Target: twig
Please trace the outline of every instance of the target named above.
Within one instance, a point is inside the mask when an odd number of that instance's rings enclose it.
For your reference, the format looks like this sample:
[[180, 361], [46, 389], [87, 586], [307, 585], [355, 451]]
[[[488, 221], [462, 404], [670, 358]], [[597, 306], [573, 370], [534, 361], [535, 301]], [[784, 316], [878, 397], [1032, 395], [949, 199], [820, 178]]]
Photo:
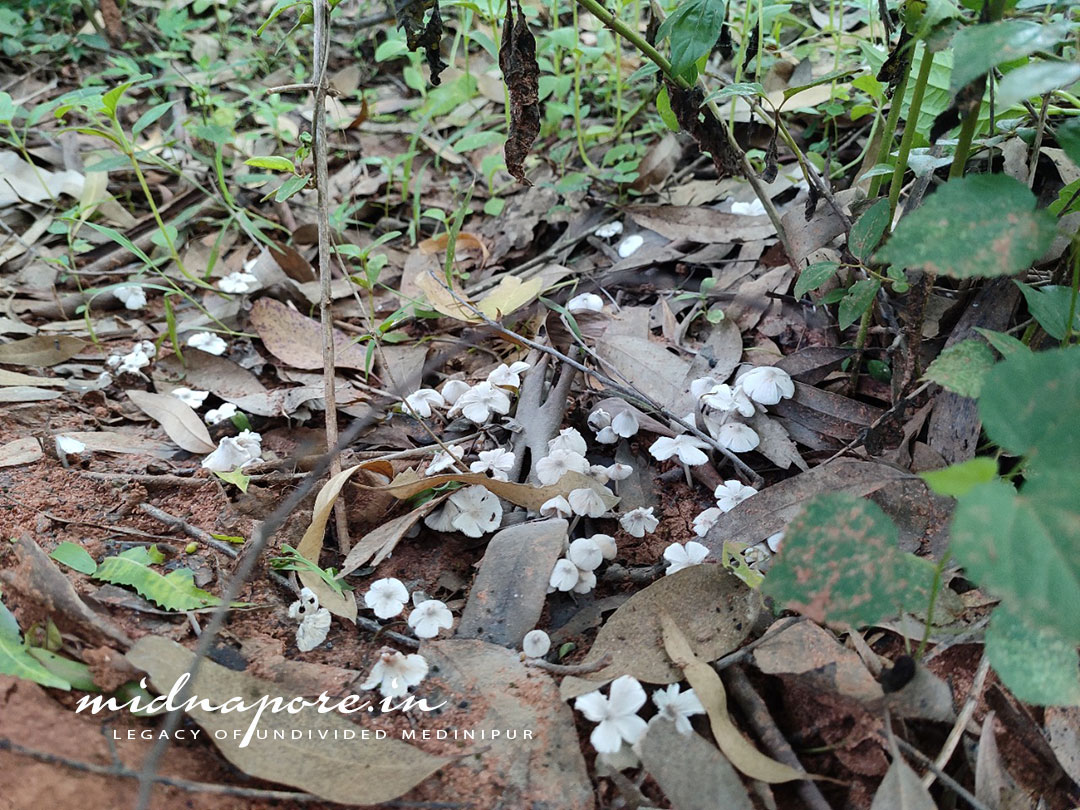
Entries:
[[109, 482], [139, 483], [157, 486], [186, 486], [199, 487], [214, 483], [214, 479], [207, 477], [186, 477], [164, 474], [160, 475], [150, 474], [135, 474], [80, 471], [78, 475], [94, 480]]
[[794, 616], [773, 624], [763, 635], [734, 652], [714, 661], [712, 667], [719, 672], [747, 658], [753, 650], [767, 640], [771, 640], [778, 633], [807, 619], [803, 616]]
[[[329, 449], [338, 445], [336, 395], [335, 355], [330, 264], [331, 243], [329, 234], [327, 143], [325, 101], [327, 92], [326, 75], [329, 53], [329, 15], [326, 0], [313, 0], [314, 17], [313, 58], [314, 65], [313, 82], [315, 89], [313, 117], [314, 139], [313, 149], [318, 207], [318, 240], [320, 292], [320, 315], [323, 342], [322, 346], [326, 444]], [[334, 507], [335, 522], [339, 547], [342, 554], [348, 554], [351, 547], [345, 502], [339, 500]], [[337, 476], [342, 470], [340, 458], [336, 453], [332, 456], [329, 470], [331, 476]]]
[[[747, 720], [765, 746], [777, 760], [800, 771], [805, 771], [791, 747], [775, 723], [764, 701], [753, 688], [744, 670], [740, 667], [732, 667], [727, 674], [727, 684], [733, 697], [742, 709]], [[802, 801], [809, 810], [832, 810], [814, 782], [807, 779], [799, 782], [796, 788]]]
[[146, 502], [138, 504], [138, 508], [146, 514], [165, 525], [178, 530], [188, 536], [233, 558], [238, 557], [238, 552], [228, 543], [217, 539], [204, 530], [194, 526], [181, 518], [170, 514]]
[[525, 659], [526, 666], [534, 667], [556, 675], [576, 675], [592, 673], [603, 669], [610, 664], [612, 659], [610, 654], [606, 654], [595, 662], [566, 665], [554, 664], [542, 659]]
[[941, 781], [947, 787], [968, 803], [975, 810], [991, 810], [984, 804], [940, 768], [928, 757], [904, 739], [894, 736], [894, 741], [900, 749], [917, 760]]
[[976, 672], [964, 705], [955, 722], [948, 736], [942, 749], [934, 761], [934, 766], [922, 779], [923, 786], [929, 788], [948, 762], [955, 750], [979, 701], [990, 666], [989, 658], [984, 653]]

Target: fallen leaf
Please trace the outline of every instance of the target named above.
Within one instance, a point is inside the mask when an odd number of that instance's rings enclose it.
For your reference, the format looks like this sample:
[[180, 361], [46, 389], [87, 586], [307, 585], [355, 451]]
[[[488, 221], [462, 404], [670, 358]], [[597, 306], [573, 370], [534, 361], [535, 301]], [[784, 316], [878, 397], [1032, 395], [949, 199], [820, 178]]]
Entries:
[[792, 464], [804, 471], [808, 470], [808, 465], [802, 457], [787, 431], [781, 424], [758, 410], [749, 421], [750, 425], [758, 435], [760, 442], [756, 450], [779, 467], [785, 470], [790, 468]]
[[35, 336], [0, 345], [0, 364], [8, 364], [35, 367], [47, 367], [61, 363], [80, 353], [88, 344], [79, 338], [63, 335], [57, 336]]
[[[269, 352], [286, 364], [299, 369], [323, 369], [322, 342], [322, 328], [319, 323], [273, 298], [264, 297], [255, 301], [250, 314], [251, 324]], [[365, 371], [369, 366], [367, 350], [341, 331], [334, 329], [335, 366]]]
[[127, 391], [128, 396], [137, 407], [160, 424], [170, 438], [181, 448], [191, 453], [204, 454], [212, 452], [216, 446], [210, 437], [206, 425], [192, 408], [175, 397], [168, 395], [156, 394], [134, 389]]
[[84, 444], [88, 452], [106, 452], [122, 454], [144, 454], [162, 458], [170, 458], [179, 452], [174, 444], [148, 439], [129, 431], [78, 431], [76, 432], [64, 432], [64, 436], [74, 439]]
[[154, 364], [153, 377], [160, 393], [170, 393], [160, 387], [163, 382], [171, 386], [182, 386], [197, 390], [206, 390], [220, 397], [238, 397], [265, 392], [266, 388], [254, 374], [226, 357], [213, 355], [196, 349], [185, 348], [183, 362], [177, 355], [169, 355], [158, 359]]
[[[481, 267], [487, 263], [489, 256], [489, 252], [486, 244], [478, 235], [463, 231], [458, 233], [455, 242], [455, 252], [462, 248], [470, 248], [478, 250], [482, 256]], [[449, 232], [445, 231], [437, 236], [428, 238], [418, 243], [417, 248], [425, 255], [433, 255], [437, 253], [446, 251], [449, 241]]]
[[735, 768], [751, 778], [772, 784], [809, 779], [813, 776], [772, 759], [758, 751], [742, 734], [730, 719], [727, 708], [726, 693], [720, 676], [707, 662], [696, 655], [677, 621], [665, 611], [660, 613], [664, 647], [671, 660], [679, 667], [708, 714], [711, 730], [719, 748]]
[[369, 563], [374, 567], [391, 555], [398, 544], [416, 524], [420, 520], [443, 503], [446, 497], [436, 497], [405, 514], [389, 520], [368, 533], [352, 548], [340, 567], [338, 574], [339, 579], [350, 574], [357, 569]]
[[[246, 747], [239, 747], [242, 741], [233, 734], [246, 729], [252, 720], [193, 707], [187, 714], [200, 725], [229, 762], [248, 775], [304, 790], [330, 802], [365, 805], [391, 801], [415, 786], [452, 760], [428, 754], [396, 739], [363, 739], [356, 725], [334, 712], [321, 712], [315, 707], [306, 707], [293, 714], [290, 701], [301, 696], [285, 693], [278, 685], [204, 660], [190, 685], [191, 693], [217, 706], [241, 696], [249, 705], [267, 697], [279, 697], [291, 707], [288, 713], [263, 712], [259, 718], [259, 730], [269, 732], [265, 740], [253, 736]], [[149, 673], [152, 686], [164, 695], [194, 663], [194, 655], [179, 644], [159, 636], [148, 635], [141, 638], [126, 655], [131, 664]], [[289, 738], [297, 727], [313, 733], [298, 740]], [[285, 739], [274, 739], [274, 731], [284, 732]], [[342, 738], [346, 730], [355, 733], [353, 739]], [[318, 737], [323, 731], [333, 744]]]
[[596, 344], [596, 353], [605, 362], [604, 371], [621, 383], [626, 383], [665, 407], [672, 405], [682, 397], [683, 383], [691, 364], [678, 354], [669, 351], [661, 344], [649, 339], [619, 336], [614, 338], [606, 337]]
[[40, 388], [25, 386], [10, 386], [0, 388], [0, 402], [31, 402], [52, 400], [63, 396], [63, 392], [47, 390]]
[[63, 387], [67, 384], [63, 379], [53, 378], [41, 377], [0, 369], [0, 386], [12, 386]]
[[610, 654], [612, 663], [596, 672], [564, 679], [561, 690], [564, 700], [598, 689], [597, 685], [627, 674], [647, 683], [666, 684], [682, 680], [682, 674], [671, 662], [663, 647], [660, 613], [668, 613], [687, 628], [697, 653], [703, 660], [712, 661], [737, 648], [748, 635], [760, 611], [760, 597], [720, 565], [695, 565], [661, 579], [635, 594], [610, 617], [600, 630], [583, 664], [591, 664]]
[[2, 151], [0, 155], [0, 176], [4, 176], [4, 182], [0, 186], [0, 208], [21, 202], [36, 203], [46, 202], [62, 194], [77, 198], [81, 196], [85, 181], [85, 176], [75, 170], [52, 171], [29, 163], [13, 151]]
[[548, 500], [560, 495], [567, 497], [571, 491], [580, 488], [589, 488], [598, 492], [610, 511], [620, 500], [595, 479], [577, 472], [566, 472], [556, 484], [540, 487], [494, 479], [480, 473], [461, 473], [430, 476], [421, 476], [414, 470], [410, 469], [396, 476], [390, 484], [373, 488], [388, 492], [398, 499], [407, 499], [425, 490], [453, 482], [483, 486], [493, 493], [519, 506], [536, 511]]
[[875, 795], [871, 805], [871, 810], [936, 810], [936, 805], [926, 788], [922, 786], [919, 776], [904, 761], [895, 751], [894, 759]]
[[534, 278], [524, 283], [516, 276], [504, 275], [497, 286], [480, 300], [476, 306], [488, 319], [498, 321], [536, 299], [542, 291], [544, 283], [541, 278]]
[[1074, 782], [1080, 783], [1080, 707], [1047, 707], [1045, 711], [1045, 726], [1049, 745], [1062, 768]]
[[23, 437], [0, 446], [0, 467], [15, 466], [34, 462], [43, 458], [43, 452], [39, 441], [33, 437]]
[[627, 207], [627, 212], [639, 226], [657, 232], [671, 241], [684, 240], [699, 243], [733, 243], [764, 239], [775, 234], [775, 229], [766, 215], [746, 216], [723, 212], [708, 208], [693, 206], [648, 206], [640, 205]]

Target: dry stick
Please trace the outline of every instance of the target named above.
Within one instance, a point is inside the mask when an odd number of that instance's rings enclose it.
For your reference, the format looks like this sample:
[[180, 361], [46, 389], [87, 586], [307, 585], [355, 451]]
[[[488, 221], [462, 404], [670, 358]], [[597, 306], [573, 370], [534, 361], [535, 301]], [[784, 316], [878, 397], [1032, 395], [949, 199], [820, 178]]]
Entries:
[[711, 665], [717, 672], [721, 671], [747, 658], [754, 649], [766, 641], [771, 639], [780, 632], [807, 619], [803, 616], [794, 616], [775, 623], [761, 636], [738, 650], [714, 661]]
[[990, 663], [984, 652], [965, 702], [943, 747], [934, 762], [935, 769], [928, 772], [922, 779], [923, 786], [929, 788], [933, 783], [936, 777], [948, 762], [955, 750], [974, 712], [982, 693], [984, 684], [989, 671]]
[[899, 737], [893, 737], [894, 741], [900, 749], [917, 760], [939, 779], [947, 787], [968, 803], [975, 810], [991, 810], [987, 806], [941, 769], [928, 757], [907, 741]]
[[556, 675], [573, 675], [588, 674], [603, 669], [611, 663], [612, 658], [610, 654], [606, 654], [595, 662], [566, 665], [562, 665], [551, 663], [543, 659], [525, 659], [526, 666], [534, 667]]
[[[734, 698], [743, 710], [747, 720], [774, 758], [793, 768], [805, 772], [793, 750], [776, 725], [764, 701], [753, 688], [744, 670], [740, 667], [733, 667], [728, 670], [727, 684]], [[796, 789], [807, 808], [811, 810], [832, 810], [814, 782], [808, 779], [799, 782]]]
[[[327, 93], [326, 74], [329, 52], [329, 15], [325, 0], [313, 0], [314, 16], [313, 51], [315, 96], [312, 124], [315, 132], [313, 146], [318, 204], [318, 237], [320, 296], [320, 318], [322, 328], [326, 443], [328, 448], [337, 447], [338, 441], [336, 394], [335, 356], [330, 263], [331, 244], [329, 235], [327, 144], [325, 101]], [[351, 545], [348, 529], [346, 505], [339, 500], [334, 507], [335, 523], [340, 551], [348, 555]], [[337, 476], [342, 470], [340, 458], [335, 452], [332, 458], [329, 470], [331, 476]]]
[[239, 553], [228, 543], [217, 539], [204, 530], [193, 525], [181, 518], [170, 514], [146, 502], [138, 504], [139, 509], [151, 517], [167, 526], [178, 530], [190, 537], [233, 558]]

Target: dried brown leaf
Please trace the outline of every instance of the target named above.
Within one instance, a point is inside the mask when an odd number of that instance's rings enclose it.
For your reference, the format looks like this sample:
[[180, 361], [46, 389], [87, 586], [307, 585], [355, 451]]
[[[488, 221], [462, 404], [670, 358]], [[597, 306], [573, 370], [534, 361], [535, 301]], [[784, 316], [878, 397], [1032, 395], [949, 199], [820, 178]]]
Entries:
[[15, 466], [34, 462], [43, 458], [43, 452], [38, 439], [30, 436], [12, 441], [0, 446], [0, 467]]
[[508, 172], [521, 183], [531, 185], [525, 176], [524, 162], [540, 129], [539, 90], [539, 68], [536, 58], [536, 41], [529, 28], [520, 4], [517, 0], [517, 20], [513, 15], [513, 4], [508, 0], [499, 57], [499, 62], [510, 97], [511, 117], [509, 132], [504, 147], [504, 155]]
[[161, 425], [170, 439], [183, 449], [191, 453], [204, 454], [212, 452], [215, 446], [203, 421], [191, 407], [171, 395], [156, 394], [138, 390], [130, 390], [126, 393], [137, 407]]
[[[250, 314], [251, 323], [268, 351], [283, 362], [296, 368], [305, 369], [323, 369], [322, 342], [322, 331], [319, 323], [278, 301], [265, 297], [255, 301]], [[342, 332], [334, 330], [335, 362], [337, 367], [364, 370], [368, 368], [367, 351]]]
[[51, 336], [40, 335], [19, 340], [0, 345], [0, 364], [8, 364], [35, 367], [47, 367], [61, 363], [80, 353], [88, 344], [81, 339], [65, 335]]
[[400, 474], [388, 485], [373, 488], [390, 493], [399, 499], [407, 499], [425, 490], [453, 482], [483, 486], [496, 495], [518, 505], [537, 512], [544, 502], [559, 495], [568, 496], [571, 491], [581, 488], [591, 488], [599, 494], [609, 509], [613, 508], [620, 500], [594, 479], [577, 472], [568, 472], [555, 484], [540, 487], [512, 482], [500, 481], [478, 473], [459, 473], [429, 476], [421, 476], [414, 470], [409, 469]]

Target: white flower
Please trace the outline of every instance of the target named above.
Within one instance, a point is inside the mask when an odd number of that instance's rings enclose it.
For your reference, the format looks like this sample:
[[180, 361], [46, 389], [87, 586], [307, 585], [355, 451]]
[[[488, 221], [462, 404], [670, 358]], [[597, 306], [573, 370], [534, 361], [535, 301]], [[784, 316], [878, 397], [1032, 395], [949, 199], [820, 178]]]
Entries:
[[406, 413], [410, 413], [421, 418], [431, 418], [433, 407], [442, 407], [446, 404], [443, 396], [435, 390], [422, 388], [407, 396], [404, 401]]
[[620, 221], [614, 221], [599, 227], [593, 234], [599, 238], [606, 239], [611, 238], [622, 233], [624, 224]]
[[775, 533], [766, 538], [765, 542], [771, 552], [778, 553], [782, 546], [784, 538], [784, 530]]
[[478, 452], [479, 460], [470, 464], [470, 472], [479, 473], [489, 472], [495, 480], [508, 481], [508, 474], [514, 466], [515, 458], [513, 452], [500, 448]]
[[741, 387], [737, 385], [733, 388], [726, 384], [721, 383], [715, 386], [702, 397], [703, 403], [709, 408], [726, 413], [736, 412], [745, 417], [753, 416], [755, 412], [755, 407]]
[[424, 639], [435, 638], [439, 633], [441, 629], [451, 629], [453, 622], [453, 617], [451, 611], [442, 601], [435, 599], [428, 599], [419, 604], [410, 614], [408, 618], [408, 623], [418, 638]]
[[485, 424], [493, 413], [504, 414], [508, 413], [511, 405], [509, 396], [503, 389], [493, 384], [489, 380], [475, 385], [460, 395], [449, 412], [450, 417], [460, 413], [468, 419], [478, 425]]
[[591, 538], [594, 543], [598, 545], [605, 560], [614, 560], [617, 555], [617, 545], [614, 537], [606, 534], [594, 534]]
[[600, 546], [591, 538], [582, 537], [576, 539], [569, 544], [567, 558], [583, 571], [594, 571], [603, 561], [604, 557]]
[[578, 581], [572, 589], [574, 593], [583, 594], [589, 593], [596, 585], [597, 579], [594, 571], [579, 570], [579, 577]]
[[543, 517], [550, 518], [561, 518], [566, 519], [570, 518], [573, 513], [571, 506], [564, 496], [560, 495], [543, 502], [538, 513]]
[[320, 608], [317, 596], [313, 591], [306, 587], [301, 590], [300, 599], [291, 604], [289, 610], [289, 618], [300, 619], [296, 635], [297, 647], [302, 653], [313, 649], [325, 641], [331, 622], [331, 614], [324, 608]]
[[719, 509], [725, 513], [730, 511], [740, 503], [757, 494], [757, 489], [743, 484], [739, 481], [732, 479], [724, 482], [715, 489], [714, 493]]
[[747, 216], [760, 216], [766, 213], [763, 205], [759, 199], [755, 199], [750, 202], [733, 202], [731, 206], [731, 214]]
[[207, 411], [204, 417], [204, 421], [210, 425], [215, 425], [230, 419], [238, 412], [237, 406], [231, 403], [224, 403], [218, 408]]
[[568, 472], [572, 471], [587, 474], [590, 468], [589, 463], [583, 455], [573, 451], [557, 449], [551, 452], [544, 458], [539, 460], [536, 465], [536, 472], [540, 483], [546, 486], [555, 484]]
[[664, 717], [673, 722], [678, 732], [687, 736], [691, 734], [693, 730], [689, 718], [694, 715], [704, 714], [705, 710], [692, 688], [680, 693], [679, 684], [670, 684], [666, 689], [657, 689], [652, 696], [652, 700], [659, 711], [659, 715]]
[[741, 422], [729, 422], [720, 426], [716, 434], [717, 443], [734, 453], [747, 452], [757, 447], [760, 440], [755, 431]]
[[261, 435], [246, 430], [236, 437], [226, 437], [221, 440], [217, 448], [203, 459], [201, 466], [215, 472], [231, 472], [261, 459]]
[[459, 511], [452, 519], [452, 525], [468, 537], [478, 538], [486, 532], [498, 528], [502, 520], [503, 510], [498, 497], [482, 486], [474, 485], [457, 490], [449, 496], [449, 500]]
[[217, 281], [217, 285], [224, 293], [239, 294], [248, 292], [252, 289], [252, 285], [258, 284], [258, 278], [254, 275], [241, 271], [236, 271], [225, 276]]
[[567, 304], [567, 310], [572, 314], [578, 314], [588, 312], [598, 313], [603, 311], [603, 301], [601, 297], [594, 293], [583, 293], [570, 299]]
[[443, 398], [447, 405], [454, 405], [463, 393], [469, 390], [470, 386], [465, 382], [461, 380], [449, 380], [444, 385], [441, 393]]
[[637, 680], [628, 675], [623, 675], [612, 682], [607, 699], [598, 690], [581, 696], [575, 700], [574, 708], [584, 714], [587, 719], [598, 724], [590, 736], [590, 742], [598, 753], [615, 753], [620, 749], [624, 740], [631, 745], [639, 741], [647, 731], [647, 723], [636, 715], [646, 701], [646, 693]]
[[398, 616], [402, 611], [409, 598], [408, 592], [403, 583], [395, 578], [382, 578], [373, 582], [364, 596], [364, 602], [367, 608], [371, 609], [379, 619], [388, 619]]
[[650, 446], [649, 451], [652, 456], [658, 460], [666, 460], [675, 455], [683, 465], [696, 466], [708, 463], [708, 456], [700, 449], [710, 446], [703, 441], [689, 434], [683, 433], [674, 438], [660, 437]]
[[758, 366], [748, 371], [738, 378], [738, 384], [752, 400], [763, 405], [773, 405], [779, 403], [782, 398], [791, 398], [794, 394], [794, 384], [787, 372], [774, 366]]
[[692, 381], [690, 385], [690, 394], [697, 400], [706, 394], [720, 382], [711, 376], [705, 376]]
[[611, 423], [611, 415], [604, 409], [598, 408], [589, 414], [587, 421], [588, 425], [594, 432], [598, 432], [603, 429], [609, 427]]
[[86, 450], [86, 445], [82, 442], [70, 436], [57, 435], [55, 438], [55, 444], [58, 456], [74, 455], [78, 455], [82, 453]]
[[113, 295], [129, 310], [138, 310], [146, 306], [147, 302], [145, 291], [141, 286], [135, 285], [125, 285], [113, 289]]
[[567, 592], [572, 590], [579, 580], [581, 572], [571, 561], [565, 558], [560, 558], [555, 564], [549, 577], [549, 589]]
[[583, 487], [571, 491], [568, 497], [569, 502], [574, 513], [578, 515], [599, 518], [607, 512], [607, 506], [604, 500], [597, 491], [589, 487]]
[[693, 529], [695, 534], [699, 537], [704, 537], [717, 521], [720, 517], [724, 510], [717, 507], [710, 507], [698, 514], [693, 520]]
[[625, 409], [613, 417], [611, 423], [611, 430], [618, 436], [625, 438], [629, 438], [635, 435], [639, 429], [639, 422], [636, 414], [633, 410]]
[[201, 391], [195, 390], [185, 387], [177, 387], [170, 392], [171, 395], [183, 402], [193, 409], [197, 409], [202, 406], [209, 395], [209, 391]]
[[669, 562], [665, 574], [670, 575], [691, 566], [701, 564], [710, 552], [708, 548], [695, 541], [689, 541], [684, 545], [674, 543], [668, 546], [663, 553], [663, 558]]
[[408, 689], [419, 684], [428, 673], [428, 665], [425, 659], [417, 653], [406, 655], [389, 648], [383, 648], [379, 658], [365, 682], [361, 685], [361, 689], [371, 689], [377, 686], [384, 697], [401, 697], [408, 693]]
[[208, 332], [198, 332], [188, 338], [187, 345], [192, 348], [198, 349], [209, 354], [220, 356], [225, 353], [227, 346], [226, 342], [222, 338], [215, 334]]
[[658, 525], [658, 519], [653, 515], [654, 507], [639, 507], [624, 514], [620, 519], [620, 524], [627, 533], [635, 537], [642, 537], [647, 533], [654, 531]]
[[561, 430], [559, 435], [548, 441], [548, 447], [549, 453], [556, 450], [563, 450], [575, 453], [584, 456], [587, 451], [587, 445], [584, 439], [576, 429], [570, 427]]
[[617, 482], [624, 480], [630, 476], [633, 472], [633, 467], [630, 465], [616, 462], [606, 468], [606, 474], [609, 479]]
[[457, 445], [447, 445], [447, 451], [441, 450], [437, 452], [425, 470], [425, 475], [430, 476], [435, 475], [447, 470], [456, 470], [457, 466], [455, 462], [459, 462], [464, 458], [465, 450]]
[[541, 658], [547, 655], [551, 646], [550, 638], [547, 633], [542, 630], [534, 629], [525, 635], [522, 642], [522, 649], [527, 658]]
[[633, 234], [623, 239], [619, 244], [617, 248], [618, 255], [622, 258], [627, 258], [637, 251], [644, 244], [644, 238], [639, 234]]
[[530, 364], [520, 361], [509, 364], [500, 364], [498, 367], [488, 374], [487, 381], [492, 384], [498, 386], [503, 386], [516, 388], [520, 386], [520, 375], [530, 368]]

